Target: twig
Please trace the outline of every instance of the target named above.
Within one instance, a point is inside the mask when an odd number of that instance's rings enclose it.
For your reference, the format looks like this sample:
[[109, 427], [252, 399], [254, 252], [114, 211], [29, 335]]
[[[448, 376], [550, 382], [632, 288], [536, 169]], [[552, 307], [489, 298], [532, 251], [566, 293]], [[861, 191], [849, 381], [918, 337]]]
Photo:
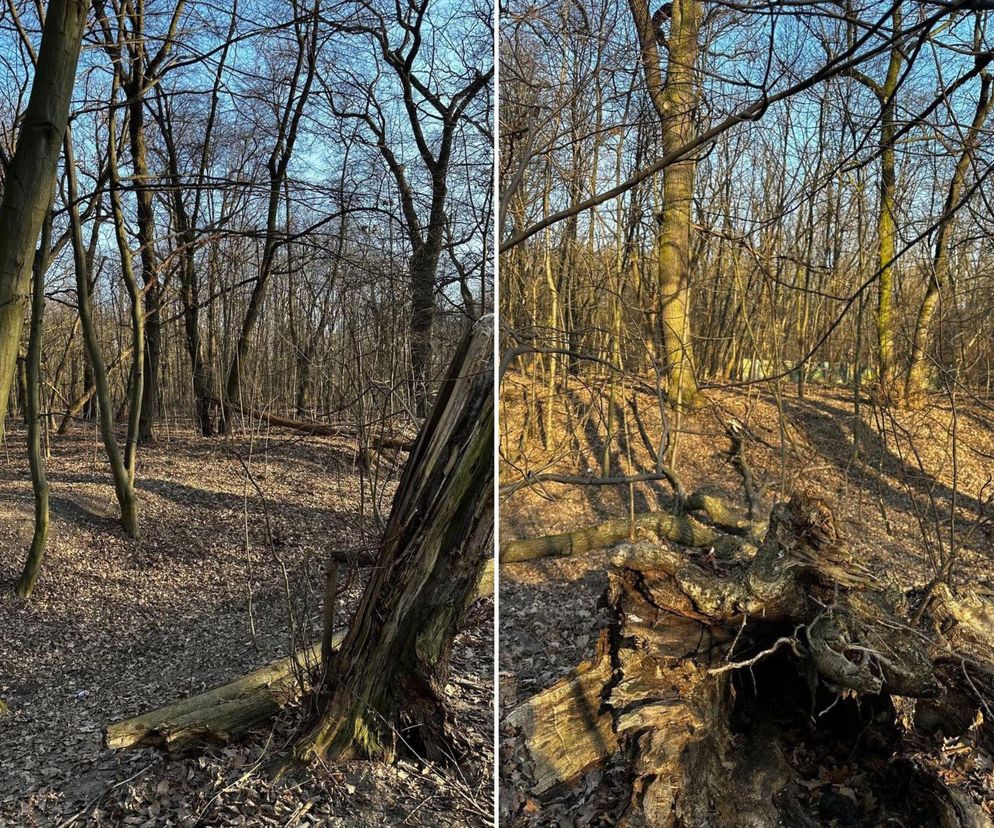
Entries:
[[772, 646], [749, 659], [737, 662], [730, 662], [724, 665], [708, 670], [709, 674], [716, 675], [753, 666], [763, 659], [772, 655], [785, 646], [789, 646], [795, 655], [801, 655], [799, 650], [800, 644], [796, 636], [801, 627], [798, 627], [791, 636], [785, 636], [778, 639]]

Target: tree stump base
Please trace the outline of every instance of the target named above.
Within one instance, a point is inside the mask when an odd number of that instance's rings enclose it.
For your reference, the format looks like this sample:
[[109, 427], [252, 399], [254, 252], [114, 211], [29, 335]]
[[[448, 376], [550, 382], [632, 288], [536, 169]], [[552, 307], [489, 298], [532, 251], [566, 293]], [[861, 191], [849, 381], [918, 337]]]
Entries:
[[[973, 595], [959, 600], [945, 587], [935, 589], [919, 627], [912, 627], [909, 596], [886, 586], [853, 559], [826, 506], [815, 499], [797, 496], [773, 509], [767, 534], [754, 557], [717, 564], [712, 556], [692, 555], [656, 544], [626, 544], [616, 549], [607, 597], [612, 616], [592, 660], [511, 712], [505, 722], [520, 738], [518, 754], [537, 798], [556, 793], [611, 756], [622, 756], [630, 771], [630, 794], [619, 823], [626, 826], [813, 826], [826, 824], [963, 826], [990, 825], [989, 817], [966, 794], [948, 785], [917, 756], [916, 738], [937, 730], [978, 747], [991, 746], [992, 729], [984, 714], [994, 703], [994, 608]], [[861, 777], [862, 800], [840, 776]]]

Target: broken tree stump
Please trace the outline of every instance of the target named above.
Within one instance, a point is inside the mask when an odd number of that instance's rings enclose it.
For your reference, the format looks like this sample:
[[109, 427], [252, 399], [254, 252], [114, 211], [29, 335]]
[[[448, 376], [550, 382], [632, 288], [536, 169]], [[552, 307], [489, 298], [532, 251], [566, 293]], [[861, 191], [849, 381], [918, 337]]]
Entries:
[[322, 713], [312, 729], [298, 742], [295, 751], [299, 759], [393, 758], [400, 749], [434, 761], [459, 758], [444, 690], [452, 645], [464, 614], [480, 590], [487, 589], [486, 564], [493, 556], [493, 317], [489, 315], [478, 320], [459, 345], [405, 467], [370, 578], [346, 636], [330, 667], [319, 701]]
[[[828, 825], [833, 809], [851, 807], [818, 778], [821, 766], [834, 747], [850, 756], [873, 789], [859, 824], [913, 824], [962, 828], [991, 823], [979, 807], [914, 756], [899, 722], [899, 707], [948, 737], [966, 734], [979, 746], [991, 739], [991, 721], [984, 719], [994, 703], [994, 606], [974, 595], [956, 599], [948, 588], [935, 589], [922, 627], [910, 626], [910, 597], [886, 584], [854, 559], [827, 506], [814, 498], [796, 496], [772, 509], [768, 531], [755, 555], [715, 566], [701, 556], [656, 543], [625, 544], [616, 550], [606, 599], [612, 616], [592, 660], [510, 712], [503, 722], [517, 748], [512, 752], [538, 798], [564, 790], [594, 766], [616, 756], [628, 764], [630, 787], [619, 822], [626, 827]], [[913, 797], [900, 795], [894, 780], [914, 768]]]

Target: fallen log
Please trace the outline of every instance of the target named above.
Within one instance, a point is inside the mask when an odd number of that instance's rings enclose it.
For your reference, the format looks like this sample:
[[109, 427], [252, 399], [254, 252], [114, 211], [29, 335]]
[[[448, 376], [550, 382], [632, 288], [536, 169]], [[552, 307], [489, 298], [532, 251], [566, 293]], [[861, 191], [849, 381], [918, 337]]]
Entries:
[[[510, 712], [503, 725], [516, 747], [510, 753], [538, 798], [562, 792], [594, 766], [615, 755], [628, 764], [630, 787], [619, 807], [621, 826], [752, 826], [832, 824], [846, 808], [859, 812], [857, 825], [910, 824], [965, 828], [991, 823], [969, 795], [953, 787], [917, 754], [928, 729], [965, 739], [978, 750], [991, 742], [994, 695], [994, 606], [973, 594], [959, 599], [948, 588], [936, 589], [920, 629], [908, 624], [914, 598], [883, 582], [855, 559], [825, 503], [799, 495], [773, 509], [767, 534], [753, 557], [715, 563], [662, 543], [625, 543], [615, 551], [606, 601], [611, 615], [592, 660]], [[821, 777], [835, 750], [871, 791], [856, 807]], [[909, 708], [914, 732], [902, 729]]]
[[683, 505], [684, 512], [704, 512], [710, 519], [715, 528], [728, 533], [739, 535], [752, 539], [759, 539], [766, 532], [766, 523], [741, 516], [730, 506], [724, 498], [702, 492], [694, 492], [686, 500]]
[[[273, 427], [283, 428], [310, 435], [351, 438], [358, 439], [355, 429], [323, 423], [296, 420], [278, 416], [267, 411], [263, 411], [242, 406], [229, 406], [243, 415], [259, 421]], [[409, 452], [414, 446], [414, 440], [383, 435], [370, 437], [370, 443], [379, 449], [395, 449]], [[214, 397], [212, 404], [219, 407], [225, 405]]]
[[[172, 752], [197, 744], [209, 742], [227, 742], [275, 716], [288, 704], [298, 701], [311, 687], [310, 681], [321, 662], [321, 641], [289, 657], [285, 657], [223, 685], [138, 716], [108, 725], [105, 730], [105, 743], [108, 748], [121, 749], [143, 746], [158, 746]], [[494, 573], [492, 560], [484, 569], [477, 585], [476, 599], [493, 595]], [[343, 630], [332, 636], [331, 649], [337, 649], [346, 636]]]
[[[129, 748], [141, 745], [159, 746], [171, 751], [180, 750], [195, 743], [212, 742], [225, 742], [272, 717], [288, 704], [298, 699], [309, 686], [309, 676], [320, 663], [320, 642], [291, 656], [280, 659], [224, 685], [187, 698], [145, 714], [108, 725], [105, 731], [105, 745], [113, 749]], [[345, 636], [341, 631], [333, 638], [333, 646], [338, 646]]]
[[[486, 567], [493, 558], [493, 354], [494, 318], [488, 314], [466, 330], [438, 387], [437, 394], [405, 466], [364, 592], [350, 621], [350, 628], [337, 643], [318, 642], [305, 651], [212, 691], [108, 728], [106, 744], [119, 747], [148, 740], [171, 749], [203, 739], [225, 739], [270, 717], [291, 699], [309, 692], [303, 666], [320, 663], [323, 679], [310, 697], [318, 714], [311, 728], [294, 742], [293, 757], [305, 761], [362, 757], [391, 759], [400, 748], [435, 761], [458, 759], [458, 737], [446, 691], [453, 645], [470, 607], [480, 595], [493, 592], [493, 572]], [[336, 585], [334, 576], [326, 582], [326, 626], [333, 626]]]
[[502, 543], [500, 551], [501, 563], [521, 562], [544, 557], [564, 557], [606, 548], [625, 540], [638, 533], [651, 532], [670, 541], [684, 546], [702, 548], [715, 547], [717, 553], [740, 549], [744, 543], [742, 539], [729, 537], [687, 515], [678, 515], [656, 512], [635, 513], [634, 518], [619, 518], [565, 533]]

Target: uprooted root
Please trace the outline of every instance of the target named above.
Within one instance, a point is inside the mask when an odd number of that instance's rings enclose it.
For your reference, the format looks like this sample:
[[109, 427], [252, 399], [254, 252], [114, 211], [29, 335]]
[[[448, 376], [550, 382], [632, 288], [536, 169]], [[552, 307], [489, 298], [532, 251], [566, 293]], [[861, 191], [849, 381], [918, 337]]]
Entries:
[[948, 786], [917, 753], [919, 734], [936, 730], [966, 740], [971, 750], [982, 750], [992, 737], [984, 712], [994, 699], [993, 629], [985, 624], [992, 609], [975, 596], [958, 601], [947, 588], [934, 592], [924, 627], [910, 627], [907, 597], [883, 584], [852, 559], [827, 507], [815, 499], [796, 497], [772, 510], [769, 530], [754, 557], [723, 563], [658, 545], [630, 544], [617, 550], [607, 598], [613, 614], [593, 659], [510, 713], [505, 722], [522, 736], [520, 756], [539, 798], [560, 790], [612, 755], [626, 758], [631, 788], [619, 822], [628, 826], [749, 826], [846, 824], [963, 826], [990, 825], [989, 819], [968, 796]]

